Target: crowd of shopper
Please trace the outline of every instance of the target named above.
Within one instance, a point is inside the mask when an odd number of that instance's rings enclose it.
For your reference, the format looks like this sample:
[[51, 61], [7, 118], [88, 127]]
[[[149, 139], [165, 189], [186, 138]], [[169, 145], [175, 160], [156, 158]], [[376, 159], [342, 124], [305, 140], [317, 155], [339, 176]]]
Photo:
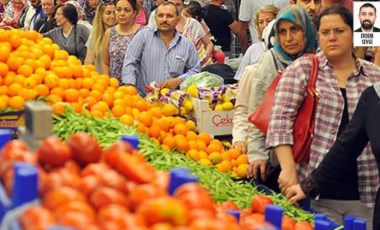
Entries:
[[[379, 185], [379, 137], [375, 130], [380, 128], [380, 123], [375, 114], [379, 114], [378, 97], [375, 92], [380, 86], [370, 87], [380, 80], [380, 52], [378, 48], [353, 48], [353, 0], [276, 0], [269, 3], [263, 0], [241, 0], [238, 12], [234, 0], [98, 0], [0, 0], [0, 28], [9, 29], [35, 30], [48, 37], [71, 55], [75, 55], [85, 64], [94, 64], [98, 72], [117, 78], [120, 84], [135, 85], [141, 95], [145, 95], [145, 86], [155, 82], [162, 87], [176, 89], [183, 80], [211, 64], [224, 62], [224, 57], [232, 57], [233, 38], [238, 37], [244, 56], [234, 78], [239, 82], [235, 111], [232, 148], [237, 148], [248, 155], [250, 164], [247, 172], [250, 177], [266, 179], [269, 165], [277, 164], [280, 169], [273, 188], [283, 193], [293, 202], [308, 196], [311, 200], [312, 208], [326, 214], [335, 222], [342, 223], [345, 216], [352, 215], [367, 220], [369, 228], [380, 229], [380, 223], [376, 222], [373, 213], [379, 213], [380, 204], [375, 202], [380, 195], [375, 193]], [[310, 153], [310, 160], [306, 163], [296, 163], [293, 158], [292, 146], [294, 142], [292, 133], [294, 121], [304, 100], [311, 63], [309, 58], [301, 57], [308, 52], [316, 55], [319, 65], [316, 83], [319, 99], [317, 108], [314, 135]], [[248, 117], [261, 102], [268, 87], [280, 71], [283, 77], [277, 87], [268, 130], [266, 135], [248, 121]], [[370, 59], [367, 54], [369, 50], [373, 53]], [[371, 143], [372, 149], [366, 143]]]

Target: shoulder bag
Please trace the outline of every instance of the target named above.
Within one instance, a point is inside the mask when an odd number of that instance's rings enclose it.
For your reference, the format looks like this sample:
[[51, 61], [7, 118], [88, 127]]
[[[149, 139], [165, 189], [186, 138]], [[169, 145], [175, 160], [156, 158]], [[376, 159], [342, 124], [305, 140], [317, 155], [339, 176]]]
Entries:
[[[293, 133], [294, 143], [292, 148], [295, 162], [300, 163], [306, 163], [309, 161], [311, 144], [314, 133], [315, 119], [316, 111], [319, 95], [316, 91], [315, 84], [318, 74], [318, 60], [315, 54], [304, 54], [310, 58], [312, 62], [311, 71], [308, 82], [307, 93], [295, 119], [293, 129]], [[274, 105], [275, 95], [275, 91], [283, 73], [279, 73], [268, 88], [261, 103], [249, 117], [248, 120], [254, 124], [259, 129], [266, 135], [269, 124], [271, 111], [271, 110]]]

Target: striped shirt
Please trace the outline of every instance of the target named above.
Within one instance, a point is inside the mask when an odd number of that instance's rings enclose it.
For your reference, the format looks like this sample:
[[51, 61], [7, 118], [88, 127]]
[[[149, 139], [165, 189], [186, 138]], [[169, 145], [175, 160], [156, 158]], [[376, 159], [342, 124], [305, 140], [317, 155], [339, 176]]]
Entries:
[[170, 78], [178, 77], [183, 80], [190, 76], [200, 72], [200, 64], [197, 52], [192, 42], [191, 42], [177, 32], [168, 48], [166, 46], [160, 36], [159, 32], [155, 29], [144, 29], [139, 32], [132, 40], [127, 49], [124, 59], [122, 74], [122, 83], [143, 86], [148, 85], [152, 82], [161, 83]]
[[[326, 58], [322, 51], [317, 54], [319, 62], [319, 71], [316, 86], [317, 90], [320, 94], [316, 115], [314, 136], [311, 148], [310, 159], [309, 164], [300, 164], [298, 172], [299, 178], [301, 181], [316, 168], [329, 150], [334, 144], [342, 117], [344, 106], [344, 100], [331, 65]], [[276, 90], [275, 101], [271, 117], [266, 140], [267, 147], [274, 147], [280, 145], [286, 144], [293, 145], [292, 127], [298, 109], [303, 101], [306, 90], [308, 77], [311, 67], [311, 60], [307, 57], [301, 57], [292, 63], [284, 72]], [[349, 117], [351, 118], [358, 102], [361, 94], [367, 87], [380, 80], [380, 68], [371, 63], [360, 59], [356, 59], [357, 68], [349, 77], [346, 84], [347, 102]], [[368, 145], [357, 161], [358, 181], [360, 197], [361, 201], [370, 207], [374, 205], [376, 194], [376, 190], [379, 185], [379, 179], [376, 162]]]

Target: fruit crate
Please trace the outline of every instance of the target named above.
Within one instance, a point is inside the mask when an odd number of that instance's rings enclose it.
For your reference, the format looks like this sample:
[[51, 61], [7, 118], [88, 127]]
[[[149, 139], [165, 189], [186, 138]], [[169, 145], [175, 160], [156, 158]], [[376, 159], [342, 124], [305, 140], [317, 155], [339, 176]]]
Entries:
[[207, 100], [203, 100], [192, 98], [194, 105], [193, 118], [194, 116], [197, 126], [198, 132], [205, 132], [209, 133], [214, 136], [231, 135], [232, 133], [233, 122], [234, 110], [224, 111], [218, 111], [210, 110], [209, 103]]
[[18, 127], [24, 125], [25, 120], [24, 117], [24, 110], [19, 110], [21, 111], [16, 111], [0, 112], [0, 129], [12, 129], [16, 131]]

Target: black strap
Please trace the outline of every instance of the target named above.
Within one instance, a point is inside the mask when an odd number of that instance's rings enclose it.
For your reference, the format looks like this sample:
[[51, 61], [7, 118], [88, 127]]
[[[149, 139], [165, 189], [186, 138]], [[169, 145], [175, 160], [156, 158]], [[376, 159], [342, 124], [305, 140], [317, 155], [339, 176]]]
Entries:
[[78, 57], [77, 46], [77, 24], [75, 24], [74, 27], [74, 42], [75, 52], [75, 56]]
[[272, 50], [270, 50], [272, 57], [274, 62], [275, 68], [277, 71], [277, 72], [281, 72], [281, 71], [278, 66], [276, 58]]

